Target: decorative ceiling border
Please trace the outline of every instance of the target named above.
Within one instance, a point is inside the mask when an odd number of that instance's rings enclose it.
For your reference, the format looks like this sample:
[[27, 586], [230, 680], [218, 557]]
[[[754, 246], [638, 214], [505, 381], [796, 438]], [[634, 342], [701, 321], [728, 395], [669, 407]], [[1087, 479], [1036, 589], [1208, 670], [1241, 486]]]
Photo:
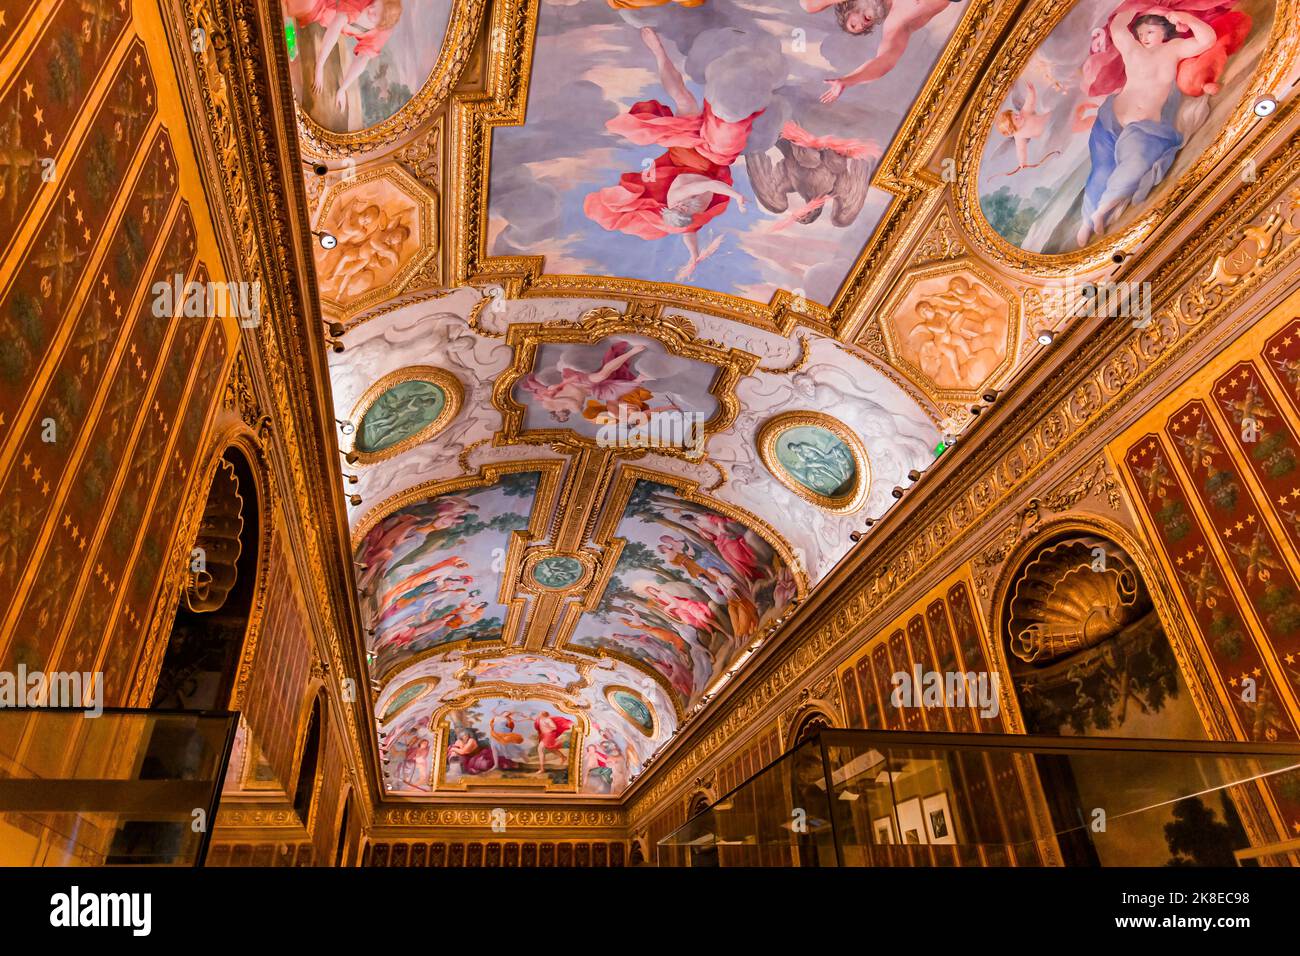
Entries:
[[[383, 794], [376, 740], [367, 696], [346, 690], [345, 679], [364, 685], [364, 648], [347, 543], [347, 526], [332, 415], [318, 399], [330, 393], [312, 263], [305, 193], [298, 182], [300, 160], [282, 26], [267, 5], [251, 0], [162, 0], [161, 11], [214, 222], [230, 278], [259, 283], [263, 293], [262, 324], [244, 332], [241, 344], [261, 407], [274, 409], [268, 427], [268, 454], [274, 463], [291, 546], [313, 597], [308, 603], [318, 650], [326, 665], [331, 704], [346, 730], [349, 776], [363, 765], [370, 804]], [[191, 37], [207, 38], [197, 51], [191, 47]]]

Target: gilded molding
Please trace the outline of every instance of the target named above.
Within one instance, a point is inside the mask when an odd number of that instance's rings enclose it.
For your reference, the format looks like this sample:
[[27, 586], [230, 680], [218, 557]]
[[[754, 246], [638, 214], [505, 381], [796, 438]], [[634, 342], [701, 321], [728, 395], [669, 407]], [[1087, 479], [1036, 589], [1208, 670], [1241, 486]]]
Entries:
[[[357, 401], [349, 415], [349, 420], [354, 429], [352, 442], [346, 450], [356, 452], [358, 464], [367, 465], [386, 460], [434, 437], [455, 419], [463, 402], [464, 390], [459, 380], [448, 371], [431, 366], [404, 366], [388, 373], [374, 382]], [[415, 433], [379, 451], [363, 451], [355, 447], [365, 415], [379, 398], [392, 387], [407, 381], [427, 381], [439, 387], [444, 394], [444, 407], [435, 419]]]
[[458, 82], [475, 46], [487, 0], [463, 0], [452, 5], [450, 19], [436, 63], [421, 89], [391, 117], [367, 129], [344, 133], [329, 130], [319, 124], [294, 99], [294, 107], [304, 151], [312, 155], [333, 158], [355, 157], [380, 148], [417, 130], [444, 103], [449, 92]]

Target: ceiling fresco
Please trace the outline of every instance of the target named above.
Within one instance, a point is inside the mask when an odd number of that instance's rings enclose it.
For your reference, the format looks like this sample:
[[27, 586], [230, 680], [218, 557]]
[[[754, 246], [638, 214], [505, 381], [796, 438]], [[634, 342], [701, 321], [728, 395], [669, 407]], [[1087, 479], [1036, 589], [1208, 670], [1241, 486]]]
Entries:
[[1180, 0], [1154, 5], [1143, 0], [1081, 0], [1044, 39], [1014, 83], [983, 152], [979, 176], [980, 206], [990, 225], [1004, 240], [1026, 251], [1051, 254], [1078, 250], [1128, 224], [1210, 145], [1243, 96], [1266, 47], [1274, 16], [1274, 0]]
[[823, 0], [784, 3], [709, 0], [702, 4], [543, 3], [539, 17], [528, 118], [522, 129], [502, 129], [494, 139], [489, 252], [495, 255], [545, 254], [549, 271], [692, 283], [764, 302], [779, 288], [797, 289], [814, 301], [830, 302], [883, 213], [890, 196], [870, 185], [873, 172], [951, 35], [966, 5], [942, 0], [910, 1], [905, 25], [886, 3], [862, 0], [847, 15]]
[[283, 8], [289, 23], [291, 70], [295, 93], [303, 113], [326, 130], [343, 133], [370, 128], [393, 116], [424, 86], [434, 69], [451, 14], [452, 0], [284, 0]]
[[285, 0], [285, 22], [331, 381], [385, 785], [395, 797], [504, 792], [617, 798], [746, 665], [870, 527], [1055, 340], [1087, 282], [1122, 274], [1127, 253], [1173, 223], [1207, 214], [1209, 171], [1259, 133], [1259, 97], [1289, 98], [1297, 51], [1282, 26], [1296, 21], [1300, 0], [1040, 0], [981, 5], [969, 0], [690, 0], [466, 0]]

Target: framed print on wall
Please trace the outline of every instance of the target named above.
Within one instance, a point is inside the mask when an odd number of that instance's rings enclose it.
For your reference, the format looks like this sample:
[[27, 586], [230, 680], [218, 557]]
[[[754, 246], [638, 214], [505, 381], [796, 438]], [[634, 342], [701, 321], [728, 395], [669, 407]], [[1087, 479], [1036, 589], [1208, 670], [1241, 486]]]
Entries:
[[896, 806], [900, 836], [900, 843], [913, 845], [924, 844], [928, 842], [927, 833], [922, 810], [921, 801], [918, 796]]
[[951, 815], [948, 795], [945, 790], [925, 798], [923, 808], [926, 830], [929, 842], [935, 844], [956, 844], [955, 830]]

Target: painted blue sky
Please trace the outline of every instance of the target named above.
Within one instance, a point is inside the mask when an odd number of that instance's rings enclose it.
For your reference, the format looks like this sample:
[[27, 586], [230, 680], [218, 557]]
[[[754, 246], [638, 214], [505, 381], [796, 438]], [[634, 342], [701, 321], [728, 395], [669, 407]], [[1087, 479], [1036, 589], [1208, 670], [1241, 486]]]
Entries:
[[[673, 106], [639, 28], [652, 26], [694, 97], [742, 117], [761, 109], [744, 150], [781, 158], [774, 145], [785, 122], [794, 121], [813, 135], [869, 142], [886, 149], [968, 4], [955, 3], [913, 36], [901, 62], [881, 80], [848, 88], [835, 104], [819, 103], [827, 79], [848, 73], [873, 55], [879, 36], [855, 36], [841, 31], [831, 10], [809, 15], [794, 1], [779, 3], [756, 0], [710, 0], [699, 8], [672, 6], [616, 11], [598, 0], [542, 2], [525, 127], [495, 129], [490, 202], [490, 254], [545, 254], [547, 273], [602, 274], [671, 282], [690, 257], [678, 235], [652, 241], [602, 228], [583, 213], [583, 198], [661, 155], [664, 146], [634, 144], [604, 126], [638, 101], [654, 99]], [[872, 188], [860, 215], [846, 228], [832, 225], [828, 207], [816, 222], [771, 229], [782, 218], [757, 203], [742, 156], [731, 168], [735, 188], [749, 200], [744, 214], [734, 201], [699, 232], [701, 249], [721, 235], [721, 245], [686, 282], [764, 302], [781, 286], [828, 303], [888, 207], [888, 195]]]

